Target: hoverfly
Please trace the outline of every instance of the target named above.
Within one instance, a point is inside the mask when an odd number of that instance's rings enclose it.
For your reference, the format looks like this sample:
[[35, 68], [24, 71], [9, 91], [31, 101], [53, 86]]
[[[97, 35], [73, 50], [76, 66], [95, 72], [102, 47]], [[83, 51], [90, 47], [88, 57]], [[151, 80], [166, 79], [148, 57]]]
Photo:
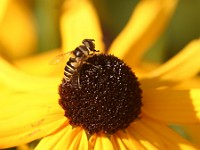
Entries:
[[[79, 72], [79, 70], [84, 63], [89, 63], [85, 61], [90, 57], [91, 57], [97, 52], [99, 52], [99, 50], [96, 50], [95, 47], [94, 40], [92, 39], [85, 39], [82, 41], [82, 45], [81, 45], [77, 47], [73, 50], [69, 52], [63, 53], [57, 56], [51, 60], [50, 64], [56, 64], [60, 62], [65, 60], [70, 53], [71, 55], [71, 56], [67, 62], [64, 71], [64, 77], [65, 81], [70, 81], [75, 72]], [[80, 88], [80, 80], [78, 75], [78, 85]]]

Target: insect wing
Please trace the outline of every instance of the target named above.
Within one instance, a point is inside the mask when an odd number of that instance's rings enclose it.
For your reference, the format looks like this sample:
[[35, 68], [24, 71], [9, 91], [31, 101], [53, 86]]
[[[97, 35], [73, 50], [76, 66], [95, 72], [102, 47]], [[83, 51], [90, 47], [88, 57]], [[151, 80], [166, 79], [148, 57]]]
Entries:
[[70, 55], [73, 51], [68, 51], [70, 52], [62, 53], [56, 56], [52, 59], [51, 58], [50, 65], [55, 65], [66, 60]]

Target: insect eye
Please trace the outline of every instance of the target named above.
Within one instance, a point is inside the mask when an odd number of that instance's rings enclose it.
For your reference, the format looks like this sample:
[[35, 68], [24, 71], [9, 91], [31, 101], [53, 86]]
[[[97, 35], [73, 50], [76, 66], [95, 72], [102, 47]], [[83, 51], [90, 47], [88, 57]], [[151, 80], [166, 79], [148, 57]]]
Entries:
[[95, 47], [95, 45], [93, 41], [95, 40], [93, 39], [84, 39], [82, 43], [92, 51], [94, 51]]

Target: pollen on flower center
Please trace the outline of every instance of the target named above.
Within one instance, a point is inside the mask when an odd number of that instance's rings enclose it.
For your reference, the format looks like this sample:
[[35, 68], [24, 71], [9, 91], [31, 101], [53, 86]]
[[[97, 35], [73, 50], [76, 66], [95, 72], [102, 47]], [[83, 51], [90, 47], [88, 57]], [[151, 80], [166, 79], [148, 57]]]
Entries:
[[[142, 103], [141, 100], [142, 99], [140, 87], [136, 77], [132, 72], [130, 68], [121, 60], [116, 57], [109, 55], [99, 54], [101, 55], [95, 55], [87, 60], [88, 63], [84, 63], [76, 74], [73, 75], [72, 80], [67, 82], [64, 79], [59, 88], [60, 99], [59, 103], [65, 111], [65, 115], [69, 120], [70, 124], [73, 126], [80, 126], [82, 127], [91, 134], [101, 132], [108, 134], [111, 134], [117, 131], [117, 130], [124, 129], [129, 126], [129, 124], [139, 117], [141, 110]], [[73, 82], [79, 80], [80, 84], [80, 87], [73, 84]]]

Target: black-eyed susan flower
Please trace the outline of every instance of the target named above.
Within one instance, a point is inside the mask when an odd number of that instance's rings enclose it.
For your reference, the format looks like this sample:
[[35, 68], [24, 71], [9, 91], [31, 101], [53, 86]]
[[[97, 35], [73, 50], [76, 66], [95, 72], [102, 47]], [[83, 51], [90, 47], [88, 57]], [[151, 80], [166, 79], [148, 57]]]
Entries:
[[[136, 8], [127, 25], [121, 33], [112, 44], [108, 52], [124, 60], [124, 62], [115, 57], [108, 55], [100, 55], [88, 59], [89, 63], [93, 63], [97, 68], [87, 65], [83, 66], [80, 78], [83, 85], [91, 87], [90, 83], [96, 82], [92, 77], [111, 81], [110, 85], [116, 85], [113, 80], [110, 74], [105, 75], [106, 72], [116, 73], [111, 71], [109, 65], [119, 72], [128, 70], [123, 77], [131, 82], [125, 81], [126, 85], [119, 85], [121, 92], [117, 91], [112, 91], [117, 104], [117, 93], [120, 93], [119, 97], [125, 97], [133, 91], [133, 86], [126, 86], [135, 82], [133, 85], [138, 85], [136, 78], [125, 64], [128, 64], [135, 73], [141, 85], [135, 91], [142, 103], [142, 108], [139, 99], [138, 108], [134, 104], [134, 108], [138, 113], [135, 118], [124, 122], [122, 127], [113, 130], [113, 126], [100, 127], [100, 130], [89, 130], [92, 125], [93, 120], [88, 120], [89, 126], [82, 125], [73, 123], [67, 115], [65, 117], [65, 111], [59, 106], [58, 101], [60, 98], [58, 94], [58, 87], [62, 78], [63, 70], [58, 69], [53, 72], [47, 64], [50, 59], [57, 52], [53, 52], [15, 62], [16, 67], [10, 64], [1, 57], [0, 62], [1, 73], [0, 74], [0, 87], [1, 91], [0, 100], [0, 148], [5, 148], [19, 145], [30, 142], [37, 139], [42, 139], [35, 149], [86, 149], [105, 150], [120, 149], [187, 149], [198, 149], [198, 147], [192, 144], [172, 130], [169, 126], [171, 124], [178, 124], [182, 125], [193, 124], [199, 124], [200, 120], [199, 111], [200, 111], [199, 94], [199, 80], [196, 76], [199, 71], [200, 41], [196, 39], [190, 43], [176, 56], [164, 64], [149, 72], [139, 72], [137, 67], [143, 54], [147, 49], [155, 40], [163, 29], [170, 17], [176, 5], [176, 1], [172, 0], [161, 1], [157, 0], [150, 1], [141, 1]], [[61, 19], [61, 30], [63, 42], [62, 48], [65, 52], [74, 49], [85, 38], [94, 38], [96, 41], [97, 48], [103, 52], [104, 48], [99, 23], [94, 9], [89, 1], [66, 1]], [[91, 109], [93, 101], [86, 101], [85, 108], [89, 105], [91, 112], [90, 114], [81, 114], [89, 116], [100, 114], [106, 114], [101, 110], [107, 110], [94, 106], [98, 109]], [[109, 115], [111, 122], [107, 119], [109, 123], [118, 125], [123, 117], [117, 118], [119, 113], [123, 116], [123, 112], [118, 112], [116, 108], [116, 116], [112, 111]], [[90, 97], [95, 101], [95, 96], [99, 96], [101, 92], [107, 92], [96, 87], [99, 91], [92, 92], [88, 89]], [[69, 100], [83, 96], [70, 93], [61, 96], [63, 88], [61, 87], [60, 96], [65, 98], [71, 96]], [[95, 73], [103, 75], [103, 79], [99, 76], [95, 77]], [[129, 113], [131, 104], [126, 106]], [[71, 106], [77, 106], [72, 100]], [[110, 89], [109, 85], [105, 84], [106, 89]], [[72, 115], [71, 120], [77, 120]], [[107, 69], [102, 66], [105, 62]], [[119, 68], [119, 66], [125, 66], [125, 68]], [[119, 104], [118, 110], [122, 110]], [[141, 89], [143, 94], [141, 100]], [[102, 81], [99, 83], [107, 83]], [[130, 116], [133, 116], [132, 111]], [[127, 77], [126, 74], [131, 76]], [[123, 96], [126, 91], [128, 92]]]

